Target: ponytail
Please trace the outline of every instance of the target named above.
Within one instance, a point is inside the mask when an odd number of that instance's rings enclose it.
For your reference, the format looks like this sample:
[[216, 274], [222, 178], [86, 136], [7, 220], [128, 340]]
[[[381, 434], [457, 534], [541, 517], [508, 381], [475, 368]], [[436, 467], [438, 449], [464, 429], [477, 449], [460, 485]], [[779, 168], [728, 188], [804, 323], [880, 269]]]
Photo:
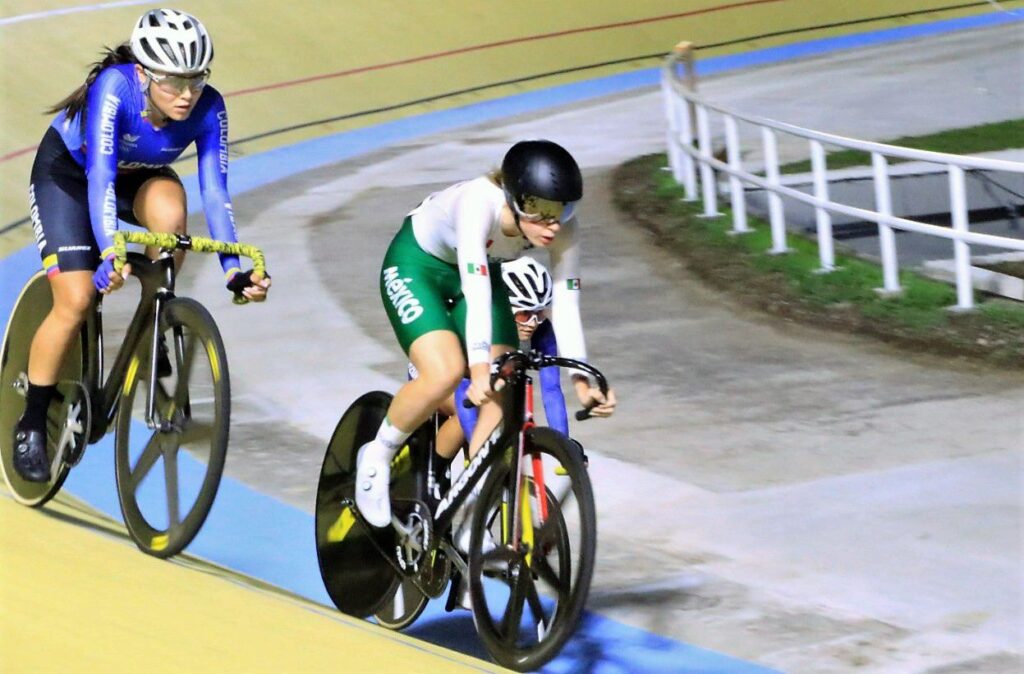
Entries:
[[82, 115], [81, 125], [85, 126], [85, 110], [88, 92], [89, 88], [103, 69], [115, 65], [119, 65], [137, 62], [132, 53], [128, 42], [121, 44], [114, 49], [106, 48], [102, 59], [92, 64], [91, 69], [85, 80], [85, 82], [65, 98], [45, 111], [49, 114], [65, 111], [67, 120], [73, 120], [77, 115]]

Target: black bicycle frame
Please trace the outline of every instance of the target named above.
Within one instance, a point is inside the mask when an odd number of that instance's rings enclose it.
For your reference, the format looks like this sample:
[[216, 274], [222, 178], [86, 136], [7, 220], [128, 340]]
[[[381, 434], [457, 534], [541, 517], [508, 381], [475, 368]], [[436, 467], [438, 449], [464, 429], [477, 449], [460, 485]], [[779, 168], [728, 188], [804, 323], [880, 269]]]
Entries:
[[93, 334], [86, 336], [87, 342], [83, 348], [96, 350], [94, 354], [87, 358], [87, 388], [89, 392], [91, 407], [95, 412], [89, 442], [94, 443], [105, 435], [113, 422], [129, 365], [146, 331], [152, 328], [146, 421], [148, 426], [153, 427], [153, 422], [157, 380], [156, 365], [158, 355], [159, 323], [164, 304], [174, 298], [175, 272], [173, 255], [163, 250], [158, 259], [152, 260], [138, 253], [128, 253], [128, 261], [132, 266], [132, 275], [140, 280], [142, 287], [140, 300], [126, 331], [125, 337], [114, 359], [112, 367], [105, 380], [100, 384], [104, 371], [102, 317], [102, 294], [98, 297], [95, 307]]
[[[585, 363], [571, 359], [545, 356], [538, 353], [528, 354], [514, 350], [501, 356], [492, 365], [492, 385], [495, 378], [502, 378], [509, 384], [502, 398], [502, 432], [497, 439], [488, 439], [468, 466], [440, 500], [433, 514], [435, 531], [445, 531], [452, 522], [455, 514], [465, 501], [469, 494], [486, 472], [502, 455], [501, 449], [508, 446], [514, 435], [520, 435], [516, 453], [520, 456], [525, 452], [524, 441], [525, 432], [532, 424], [532, 419], [527, 413], [527, 384], [533, 381], [526, 373], [526, 369], [532, 365], [538, 368], [552, 366], [567, 367], [585, 371], [595, 376], [602, 391], [607, 393], [607, 383], [602, 373]], [[521, 466], [517, 466], [516, 485], [519, 481]]]

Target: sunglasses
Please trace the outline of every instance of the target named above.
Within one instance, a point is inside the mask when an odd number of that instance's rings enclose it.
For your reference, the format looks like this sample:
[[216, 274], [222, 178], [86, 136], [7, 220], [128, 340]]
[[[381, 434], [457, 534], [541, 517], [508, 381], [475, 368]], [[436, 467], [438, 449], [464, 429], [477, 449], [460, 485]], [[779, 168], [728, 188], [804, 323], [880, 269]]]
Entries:
[[515, 310], [514, 315], [514, 320], [519, 324], [526, 326], [539, 324], [540, 320], [540, 311]]
[[513, 202], [516, 213], [520, 219], [533, 223], [546, 222], [564, 222], [573, 217], [578, 202], [560, 202], [527, 195], [523, 200], [523, 205]]
[[206, 85], [211, 73], [209, 69], [193, 76], [171, 75], [172, 74], [160, 75], [155, 73], [147, 69], [144, 69], [146, 76], [163, 91], [167, 93], [175, 93], [179, 94], [188, 89], [194, 92], [200, 92]]

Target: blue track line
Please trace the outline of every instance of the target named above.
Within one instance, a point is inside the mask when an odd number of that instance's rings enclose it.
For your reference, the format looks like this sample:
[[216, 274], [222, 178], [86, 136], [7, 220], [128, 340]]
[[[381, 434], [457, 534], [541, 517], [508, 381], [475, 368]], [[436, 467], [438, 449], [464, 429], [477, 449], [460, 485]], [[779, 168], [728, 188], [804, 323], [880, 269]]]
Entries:
[[[405, 140], [659, 84], [660, 69], [652, 68], [430, 113], [312, 140], [231, 161], [232, 192], [241, 194], [303, 172], [364, 154]], [[189, 552], [324, 604], [331, 605], [319, 577], [315, 551], [313, 516], [225, 477], [210, 517]], [[772, 670], [628, 626], [589, 612], [580, 631], [545, 671], [558, 672], [582, 671], [613, 674], [629, 672], [693, 672], [731, 674], [768, 674]], [[704, 75], [768, 64], [830, 52], [918, 38], [1022, 20], [1017, 14], [995, 13], [813, 41], [703, 60], [697, 66]], [[64, 489], [111, 517], [120, 518], [114, 479], [112, 436], [88, 450], [81, 464], [72, 471]], [[433, 602], [409, 633], [438, 644], [484, 657], [468, 613], [445, 614], [438, 602]], [[0, 316], [5, 321], [23, 282], [40, 267], [36, 250], [29, 246], [0, 260]], [[190, 204], [201, 204], [195, 175], [185, 179]]]

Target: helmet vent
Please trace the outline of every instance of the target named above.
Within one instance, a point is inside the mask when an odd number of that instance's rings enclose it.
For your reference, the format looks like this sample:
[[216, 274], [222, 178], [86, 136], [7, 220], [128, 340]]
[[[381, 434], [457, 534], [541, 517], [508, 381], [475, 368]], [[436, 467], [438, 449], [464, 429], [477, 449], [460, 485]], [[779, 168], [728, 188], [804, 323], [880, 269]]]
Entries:
[[[177, 58], [174, 53], [171, 44], [164, 38], [157, 38], [157, 44], [164, 53], [167, 61], [172, 64], [176, 62]], [[166, 60], [159, 57], [155, 57], [158, 62], [162, 62]]]
[[149, 40], [140, 42], [141, 46], [147, 55], [151, 60], [159, 62], [160, 58], [154, 50]]

